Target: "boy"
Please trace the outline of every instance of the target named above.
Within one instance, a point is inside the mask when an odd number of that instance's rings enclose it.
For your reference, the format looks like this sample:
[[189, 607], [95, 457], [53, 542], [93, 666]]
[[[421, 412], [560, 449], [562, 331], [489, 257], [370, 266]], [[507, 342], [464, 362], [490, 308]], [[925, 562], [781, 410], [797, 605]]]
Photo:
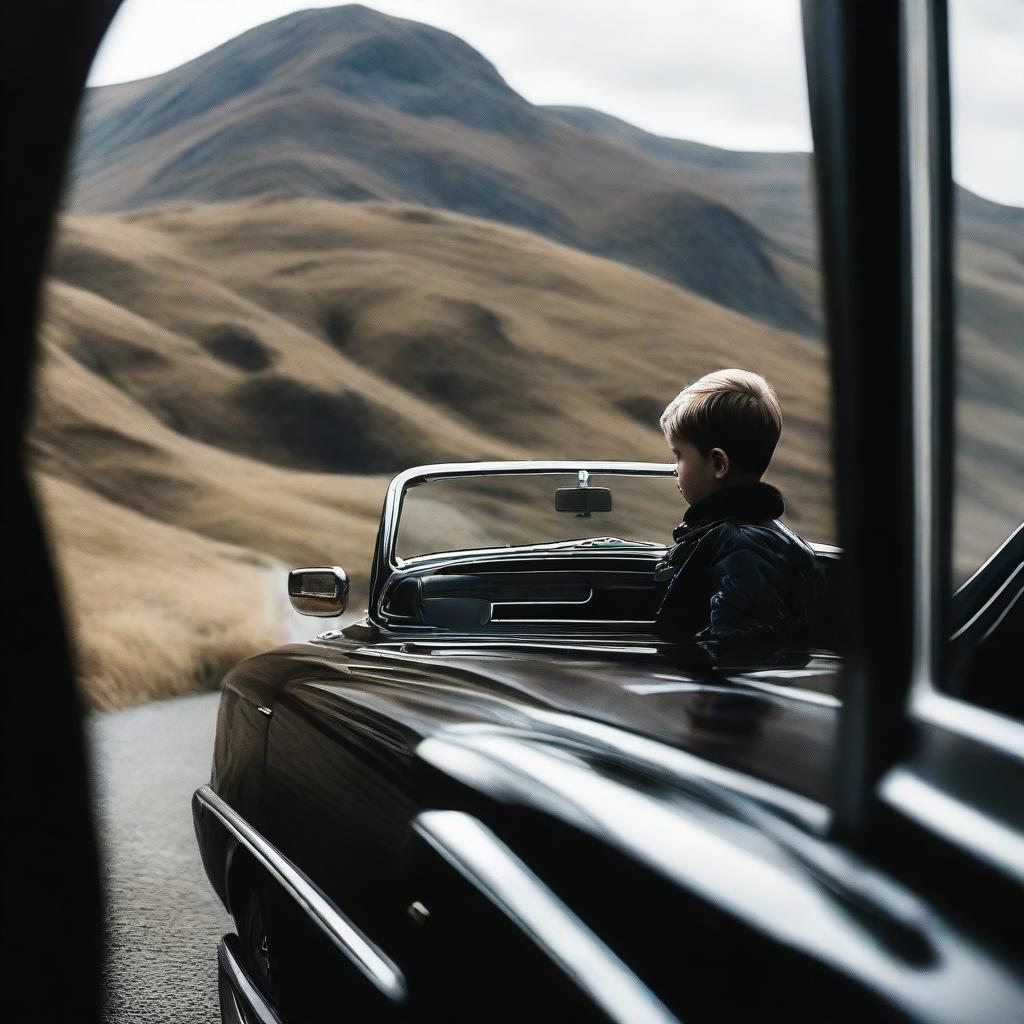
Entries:
[[781, 492], [760, 479], [768, 467], [781, 433], [782, 417], [777, 395], [762, 376], [742, 369], [723, 369], [705, 376], [686, 387], [666, 408], [659, 422], [676, 460], [677, 485], [689, 506], [680, 525], [673, 531], [674, 543], [658, 572], [670, 581], [656, 618], [655, 632], [669, 639], [699, 642], [715, 641], [714, 650], [806, 645], [818, 589], [818, 573], [814, 552], [803, 540], [777, 520], [785, 511]]

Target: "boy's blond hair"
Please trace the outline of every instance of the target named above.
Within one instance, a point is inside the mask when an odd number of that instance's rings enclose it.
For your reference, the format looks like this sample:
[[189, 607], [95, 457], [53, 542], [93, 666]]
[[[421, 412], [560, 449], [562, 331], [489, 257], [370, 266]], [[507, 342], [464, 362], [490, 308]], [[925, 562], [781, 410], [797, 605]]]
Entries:
[[710, 373], [688, 385], [668, 404], [660, 419], [661, 428], [670, 444], [676, 438], [690, 441], [706, 458], [713, 447], [720, 447], [728, 454], [731, 467], [743, 473], [763, 474], [769, 465], [782, 431], [781, 408], [775, 391], [761, 375], [743, 369], [729, 368]]

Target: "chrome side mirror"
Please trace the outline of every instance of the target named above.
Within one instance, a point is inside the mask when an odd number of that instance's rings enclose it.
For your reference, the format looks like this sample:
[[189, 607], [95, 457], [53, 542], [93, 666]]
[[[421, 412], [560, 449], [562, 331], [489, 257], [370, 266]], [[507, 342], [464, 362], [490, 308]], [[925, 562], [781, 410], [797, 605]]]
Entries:
[[294, 609], [301, 614], [319, 617], [334, 617], [342, 614], [346, 607], [349, 588], [349, 579], [344, 569], [339, 566], [303, 568], [291, 570], [288, 579], [288, 592], [290, 601]]

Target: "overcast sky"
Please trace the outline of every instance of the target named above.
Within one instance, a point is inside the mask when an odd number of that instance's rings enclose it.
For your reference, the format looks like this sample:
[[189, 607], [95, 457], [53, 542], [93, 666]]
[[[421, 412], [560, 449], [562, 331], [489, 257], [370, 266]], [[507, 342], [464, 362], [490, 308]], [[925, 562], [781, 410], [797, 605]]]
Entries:
[[[533, 103], [585, 105], [603, 110], [656, 133], [735, 149], [810, 150], [811, 144], [797, 0], [420, 0], [378, 0], [367, 5], [382, 11], [428, 23], [458, 34], [492, 61], [511, 86]], [[954, 116], [954, 172], [957, 179], [985, 197], [1024, 206], [1024, 0], [951, 0]], [[105, 84], [149, 76], [178, 65], [253, 26], [295, 10], [334, 4], [311, 0], [125, 0], [94, 63], [89, 84]]]

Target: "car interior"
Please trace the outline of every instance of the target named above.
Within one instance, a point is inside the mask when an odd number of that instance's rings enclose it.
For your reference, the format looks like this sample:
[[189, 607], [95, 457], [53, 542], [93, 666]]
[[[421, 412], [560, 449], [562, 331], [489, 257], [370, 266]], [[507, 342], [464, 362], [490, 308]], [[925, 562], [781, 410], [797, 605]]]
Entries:
[[[521, 629], [528, 624], [544, 624], [546, 628], [586, 625], [634, 633], [650, 631], [668, 581], [656, 578], [655, 568], [664, 551], [654, 549], [612, 554], [504, 555], [487, 559], [480, 556], [454, 555], [446, 560], [431, 559], [428, 565], [412, 565], [394, 573], [382, 597], [381, 610], [389, 625], [469, 629], [492, 626], [499, 631]], [[841, 561], [838, 551], [822, 546], [816, 550], [825, 593], [811, 646], [834, 651], [840, 649], [839, 618], [836, 608], [837, 578]]]

